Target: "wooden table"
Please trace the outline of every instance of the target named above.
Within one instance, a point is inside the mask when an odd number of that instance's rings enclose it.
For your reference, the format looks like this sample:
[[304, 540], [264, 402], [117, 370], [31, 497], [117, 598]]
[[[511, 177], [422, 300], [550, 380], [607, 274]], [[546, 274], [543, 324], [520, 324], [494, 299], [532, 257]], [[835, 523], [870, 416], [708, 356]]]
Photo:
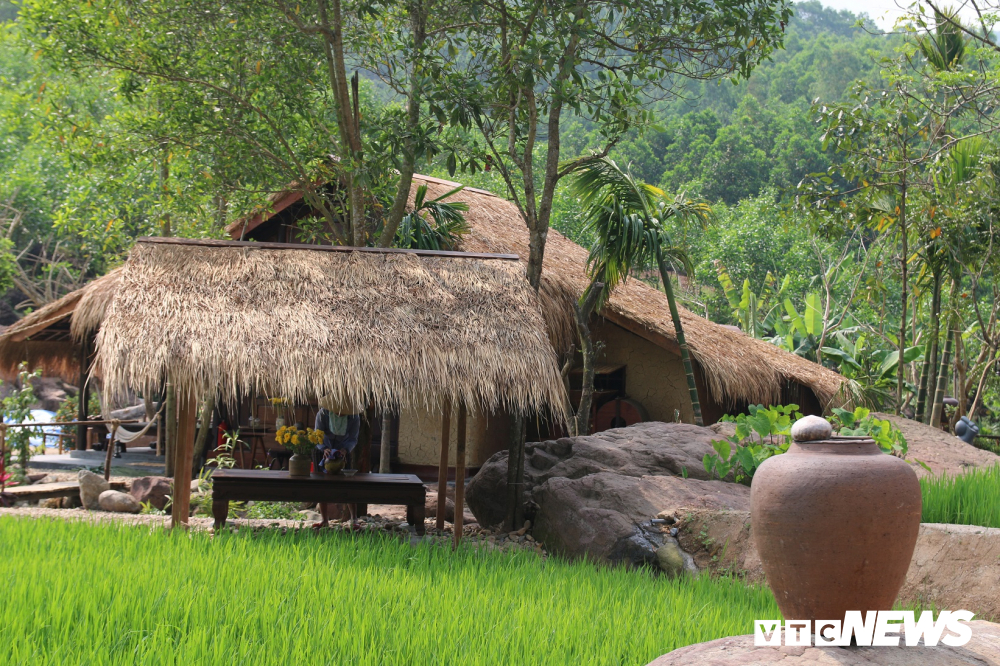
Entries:
[[357, 474], [350, 477], [338, 475], [313, 474], [308, 477], [290, 477], [288, 471], [235, 469], [217, 469], [211, 476], [213, 487], [213, 513], [216, 531], [224, 526], [227, 518], [230, 501], [324, 502], [329, 503], [405, 505], [407, 522], [415, 526], [418, 535], [424, 535], [425, 501], [425, 488], [418, 476], [403, 474]]

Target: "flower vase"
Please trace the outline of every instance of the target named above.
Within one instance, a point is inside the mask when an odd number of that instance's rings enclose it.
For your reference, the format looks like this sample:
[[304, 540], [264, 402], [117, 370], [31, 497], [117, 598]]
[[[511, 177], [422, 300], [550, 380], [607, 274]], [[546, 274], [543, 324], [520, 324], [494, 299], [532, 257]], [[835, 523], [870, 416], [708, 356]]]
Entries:
[[278, 430], [285, 426], [285, 420], [283, 416], [278, 416], [275, 420], [275, 425], [274, 423], [275, 430]]
[[306, 455], [295, 453], [290, 458], [288, 462], [288, 471], [290, 477], [309, 477], [310, 471], [312, 461], [310, 457]]

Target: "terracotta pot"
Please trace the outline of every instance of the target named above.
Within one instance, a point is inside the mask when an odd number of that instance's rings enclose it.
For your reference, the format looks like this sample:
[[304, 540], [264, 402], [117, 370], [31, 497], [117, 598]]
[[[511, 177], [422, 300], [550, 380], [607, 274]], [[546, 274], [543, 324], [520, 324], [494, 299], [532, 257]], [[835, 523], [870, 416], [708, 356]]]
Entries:
[[288, 468], [289, 476], [294, 477], [309, 477], [312, 462], [310, 457], [306, 455], [296, 453], [291, 456], [288, 462]]
[[786, 620], [842, 620], [847, 610], [890, 610], [904, 581], [915, 546], [921, 518], [921, 491], [917, 477], [909, 465], [897, 457], [883, 453], [871, 439], [835, 438], [826, 440], [793, 443], [786, 453], [766, 460], [755, 473], [751, 488], [751, 520], [753, 534], [766, 576]]

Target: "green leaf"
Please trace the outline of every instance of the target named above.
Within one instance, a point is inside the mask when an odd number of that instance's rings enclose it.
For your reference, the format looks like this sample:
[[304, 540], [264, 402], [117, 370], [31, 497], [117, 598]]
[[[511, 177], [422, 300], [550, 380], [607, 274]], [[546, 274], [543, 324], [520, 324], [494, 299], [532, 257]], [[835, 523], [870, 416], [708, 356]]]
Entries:
[[712, 443], [713, 448], [717, 451], [721, 459], [725, 461], [729, 460], [731, 453], [731, 447], [729, 442], [725, 440], [714, 440]]
[[806, 296], [805, 301], [806, 305], [804, 317], [806, 331], [808, 335], [817, 336], [821, 334], [823, 330], [823, 317], [820, 296], [818, 292], [812, 292]]

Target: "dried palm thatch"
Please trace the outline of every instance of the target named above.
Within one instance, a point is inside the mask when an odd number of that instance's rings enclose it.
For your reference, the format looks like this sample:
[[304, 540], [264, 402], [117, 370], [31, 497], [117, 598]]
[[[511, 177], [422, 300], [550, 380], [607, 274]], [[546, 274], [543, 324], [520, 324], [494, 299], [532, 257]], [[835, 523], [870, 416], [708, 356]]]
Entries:
[[[824, 406], [844, 399], [840, 389], [845, 380], [839, 374], [768, 343], [726, 328], [681, 308], [680, 313], [690, 351], [702, 370], [706, 383], [718, 402], [745, 400], [752, 403], [774, 404], [780, 401], [782, 387], [790, 381], [809, 387]], [[587, 251], [554, 230], [549, 230], [545, 249], [540, 296], [551, 340], [558, 351], [568, 349], [576, 337], [572, 306], [589, 282], [586, 272]], [[471, 252], [512, 252], [526, 259], [528, 255], [528, 233], [515, 204], [482, 190], [466, 188], [451, 198], [470, 204], [466, 218], [472, 230], [463, 238], [461, 249]], [[633, 279], [618, 287], [600, 314], [609, 320], [667, 349], [677, 350], [676, 338], [665, 294], [639, 280]], [[437, 197], [456, 187], [456, 183], [418, 175], [414, 181], [428, 186], [428, 197]]]
[[168, 374], [180, 389], [199, 395], [218, 388], [224, 400], [235, 401], [241, 394], [261, 394], [299, 401], [320, 398], [339, 404], [439, 409], [442, 400], [463, 401], [473, 410], [550, 410], [561, 419], [566, 397], [554, 352], [548, 340], [538, 302], [517, 260], [438, 256], [406, 251], [337, 251], [317, 249], [276, 249], [268, 244], [176, 241], [169, 239], [139, 239], [123, 269], [121, 287], [110, 306], [97, 339], [97, 361], [107, 390], [114, 394], [130, 389], [154, 392]]
[[0, 337], [0, 375], [7, 380], [15, 377], [20, 363], [25, 362], [29, 369], [41, 368], [45, 374], [59, 376], [69, 381], [76, 381], [79, 375], [80, 340], [96, 331], [103, 317], [103, 311], [117, 288], [120, 273], [117, 269], [30, 313], [6, 329]]

